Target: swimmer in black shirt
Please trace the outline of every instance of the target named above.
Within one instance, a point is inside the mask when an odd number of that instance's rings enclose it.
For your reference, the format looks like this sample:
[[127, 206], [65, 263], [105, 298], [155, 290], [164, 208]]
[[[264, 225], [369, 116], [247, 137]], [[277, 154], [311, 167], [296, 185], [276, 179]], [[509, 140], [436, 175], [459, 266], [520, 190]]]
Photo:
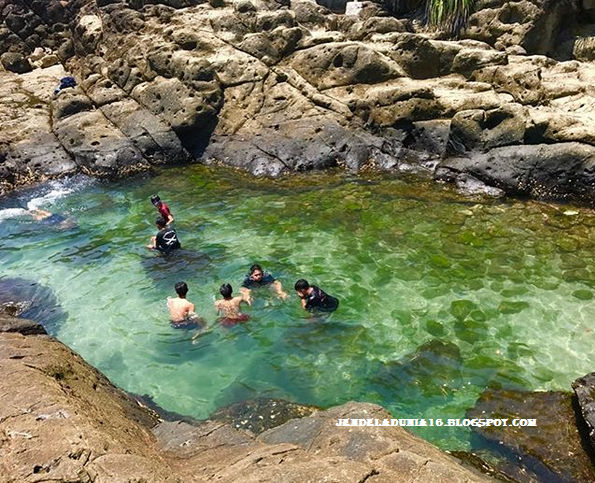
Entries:
[[313, 285], [311, 286], [305, 279], [301, 279], [296, 282], [294, 287], [301, 300], [302, 306], [305, 310], [312, 311], [331, 312], [337, 309], [339, 304], [338, 299], [326, 293], [318, 287]]
[[251, 289], [267, 286], [270, 286], [280, 298], [285, 299], [288, 295], [283, 290], [281, 283], [277, 280], [268, 272], [264, 272], [261, 266], [257, 264], [253, 264], [250, 268], [249, 272], [246, 276], [239, 291], [243, 294], [246, 301], [250, 304], [252, 300], [251, 295]]
[[176, 249], [182, 248], [176, 232], [173, 228], [167, 227], [166, 220], [161, 217], [158, 217], [155, 223], [159, 231], [156, 236], [151, 237], [150, 242], [147, 246], [147, 248], [160, 251], [161, 252], [167, 254]]

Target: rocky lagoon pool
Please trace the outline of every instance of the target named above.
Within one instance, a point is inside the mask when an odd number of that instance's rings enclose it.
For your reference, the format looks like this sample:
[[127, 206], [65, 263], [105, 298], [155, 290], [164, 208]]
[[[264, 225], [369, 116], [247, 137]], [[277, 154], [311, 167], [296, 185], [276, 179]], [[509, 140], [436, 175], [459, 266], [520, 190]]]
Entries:
[[[326, 406], [353, 400], [379, 403], [399, 418], [463, 418], [486, 387], [534, 390], [569, 390], [572, 380], [595, 369], [595, 296], [595, 212], [587, 208], [526, 201], [467, 197], [434, 182], [383, 175], [349, 176], [343, 173], [307, 174], [274, 181], [256, 179], [233, 171], [196, 166], [165, 170], [154, 176], [110, 183], [82, 178], [53, 181], [0, 199], [0, 226], [2, 230], [0, 285], [16, 276], [44, 286], [60, 310], [41, 312], [48, 330], [129, 392], [148, 395], [166, 410], [206, 419], [216, 408], [246, 399], [262, 397]], [[267, 290], [256, 291], [248, 322], [231, 328], [216, 326], [213, 304], [221, 284], [228, 281], [237, 291], [249, 266], [256, 261], [279, 278], [290, 297], [283, 301]], [[195, 332], [170, 328], [165, 301], [179, 280], [189, 283], [189, 299], [214, 329], [192, 341]], [[159, 257], [146, 249], [157, 214], [148, 198], [156, 192], [170, 205], [183, 249], [171, 257]], [[325, 320], [313, 319], [302, 310], [292, 284], [303, 277], [340, 299], [340, 309]], [[447, 449], [467, 449], [471, 443], [470, 428], [430, 427], [413, 429], [423, 437]], [[67, 227], [34, 221], [24, 209], [38, 207], [71, 218], [75, 226]]]

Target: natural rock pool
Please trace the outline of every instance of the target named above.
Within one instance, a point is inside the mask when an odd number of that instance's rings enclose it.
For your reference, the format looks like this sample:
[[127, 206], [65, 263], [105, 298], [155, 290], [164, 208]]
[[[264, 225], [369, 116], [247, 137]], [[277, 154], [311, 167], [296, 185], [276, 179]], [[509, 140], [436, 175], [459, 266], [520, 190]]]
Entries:
[[[194, 166], [118, 183], [104, 183], [80, 178], [50, 183], [0, 200], [2, 278], [23, 277], [51, 289], [61, 309], [58, 321], [47, 321], [50, 331], [106, 374], [116, 384], [133, 393], [148, 394], [165, 409], [204, 419], [217, 408], [247, 398], [268, 397], [326, 406], [353, 400], [379, 403], [401, 418], [463, 418], [486, 387], [569, 390], [572, 379], [594, 370], [595, 258], [592, 239], [595, 235], [595, 213], [591, 209], [514, 200], [469, 199], [435, 183], [376, 175], [352, 177], [342, 174], [312, 174], [275, 181], [250, 178], [238, 173]], [[237, 292], [248, 267], [256, 261], [280, 279], [291, 297], [282, 302], [267, 290], [256, 292], [248, 323], [231, 328], [217, 327], [192, 342], [193, 331], [171, 329], [165, 303], [176, 281], [186, 280], [197, 312], [213, 324], [216, 318], [213, 303], [223, 282], [230, 282]], [[159, 257], [145, 249], [157, 215], [148, 198], [158, 192], [171, 208], [184, 250], [169, 258]], [[341, 299], [340, 309], [324, 321], [310, 319], [302, 310], [293, 290], [294, 281], [303, 277]], [[423, 437], [448, 449], [466, 449], [471, 443], [469, 428], [414, 428]], [[77, 227], [66, 229], [34, 221], [21, 210], [28, 205], [71, 216]]]

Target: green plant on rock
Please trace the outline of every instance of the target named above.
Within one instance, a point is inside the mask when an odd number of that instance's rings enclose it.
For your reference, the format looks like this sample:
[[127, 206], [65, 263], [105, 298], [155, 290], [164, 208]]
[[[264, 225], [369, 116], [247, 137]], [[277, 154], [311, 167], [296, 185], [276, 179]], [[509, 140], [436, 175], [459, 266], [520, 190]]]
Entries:
[[426, 8], [427, 20], [430, 25], [446, 29], [453, 36], [458, 36], [459, 33], [465, 26], [469, 17], [473, 11], [476, 0], [427, 0]]
[[416, 12], [420, 15], [423, 13], [426, 22], [433, 27], [444, 29], [453, 37], [457, 37], [462, 29], [464, 28], [470, 15], [474, 10], [476, 0], [384, 0], [386, 7], [393, 15], [412, 14]]

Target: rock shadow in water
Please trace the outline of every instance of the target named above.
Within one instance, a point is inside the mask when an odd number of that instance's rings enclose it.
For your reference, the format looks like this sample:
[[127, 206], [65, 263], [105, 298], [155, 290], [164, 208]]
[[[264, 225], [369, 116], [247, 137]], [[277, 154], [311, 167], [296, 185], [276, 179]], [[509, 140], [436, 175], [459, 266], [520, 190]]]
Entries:
[[21, 278], [6, 277], [0, 279], [0, 312], [17, 317], [33, 320], [43, 325], [47, 332], [51, 335], [58, 333], [60, 323], [66, 319], [67, 313], [60, 307], [56, 298], [51, 289], [44, 286], [34, 281]]
[[162, 254], [158, 252], [147, 251], [147, 253], [142, 255], [140, 262], [147, 275], [152, 279], [155, 286], [166, 293], [170, 293], [172, 288], [172, 280], [178, 281], [183, 280], [192, 280], [202, 276], [201, 272], [206, 271], [211, 263], [211, 255], [202, 251], [182, 248], [169, 254]]
[[419, 346], [414, 353], [405, 356], [397, 361], [385, 363], [373, 379], [377, 391], [385, 396], [387, 400], [407, 402], [449, 397], [466, 383], [462, 369], [462, 360], [459, 348], [455, 344], [437, 339], [433, 339]]

